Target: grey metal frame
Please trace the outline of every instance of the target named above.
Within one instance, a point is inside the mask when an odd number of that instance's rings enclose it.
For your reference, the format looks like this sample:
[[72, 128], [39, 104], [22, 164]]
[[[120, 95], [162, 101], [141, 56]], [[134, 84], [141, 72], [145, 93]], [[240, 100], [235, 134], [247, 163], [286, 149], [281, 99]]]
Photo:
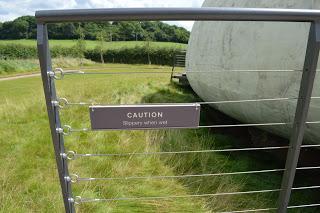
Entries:
[[95, 9], [73, 10], [58, 10], [36, 11], [38, 50], [43, 84], [46, 101], [51, 132], [62, 191], [65, 208], [66, 212], [75, 212], [67, 161], [64, 156], [64, 145], [63, 132], [61, 128], [59, 113], [59, 107], [54, 104], [57, 99], [54, 80], [52, 73], [51, 60], [49, 49], [47, 30], [46, 24], [56, 22], [108, 21], [135, 20], [199, 20], [222, 21], [263, 21], [286, 22], [311, 22], [310, 30], [303, 73], [302, 76], [298, 100], [290, 144], [282, 186], [280, 194], [278, 212], [282, 213], [287, 211], [301, 147], [303, 138], [306, 120], [309, 108], [320, 48], [320, 10], [290, 9], [271, 9], [249, 8], [134, 8], [130, 9], [126, 8], [120, 9]]
[[307, 118], [313, 87], [318, 62], [320, 46], [320, 22], [312, 22], [310, 28], [309, 36], [308, 40], [304, 66], [301, 80], [299, 94], [299, 98], [297, 103], [296, 110], [292, 132], [290, 142], [290, 146], [287, 154], [286, 169], [284, 173], [279, 200], [279, 212], [285, 212], [288, 206], [290, 198], [291, 190], [293, 184], [297, 166], [298, 162], [305, 129], [305, 125]]
[[62, 191], [65, 211], [70, 213], [75, 212], [71, 186], [71, 181], [69, 177], [68, 167], [67, 160], [62, 154], [65, 153], [64, 146], [64, 138], [60, 131], [62, 127], [60, 121], [59, 108], [53, 104], [57, 99], [54, 77], [53, 79], [52, 74], [52, 70], [51, 59], [48, 42], [47, 26], [42, 24], [37, 24], [37, 45], [40, 64], [41, 69], [41, 73], [46, 103], [51, 133], [55, 155], [58, 171], [60, 183]]

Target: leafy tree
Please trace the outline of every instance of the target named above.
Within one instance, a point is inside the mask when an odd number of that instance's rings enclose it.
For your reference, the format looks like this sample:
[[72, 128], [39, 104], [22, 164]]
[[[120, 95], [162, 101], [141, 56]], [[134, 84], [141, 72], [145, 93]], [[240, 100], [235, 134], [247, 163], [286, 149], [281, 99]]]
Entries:
[[[145, 21], [141, 22], [133, 21], [124, 21], [120, 22], [103, 22], [93, 23], [93, 22], [77, 24], [78, 23], [66, 23], [48, 24], [49, 39], [79, 39], [78, 28], [79, 24], [83, 28], [83, 32], [86, 39], [97, 39], [97, 32], [104, 30], [107, 34], [110, 41], [125, 40], [131, 41], [134, 40], [145, 40], [150, 37], [156, 41], [187, 43], [190, 34], [185, 28], [170, 25], [159, 21]], [[36, 38], [36, 24], [34, 16], [23, 16], [11, 21], [1, 23], [0, 32], [0, 39], [21, 39]], [[145, 36], [146, 32], [149, 36]]]
[[109, 39], [107, 40], [111, 41], [115, 40], [114, 38], [118, 36], [118, 28], [117, 28], [112, 25], [111, 25], [106, 28], [106, 32], [109, 37]]
[[3, 27], [3, 23], [1, 21], [0, 23], [0, 33], [2, 31]]
[[26, 28], [23, 29], [26, 30], [25, 37], [26, 39], [31, 38], [35, 38], [36, 36], [36, 24], [35, 17], [33, 16], [22, 16], [18, 18], [13, 22], [19, 21], [20, 23], [24, 23], [24, 24]]
[[118, 22], [114, 25], [118, 27], [118, 32], [119, 40], [139, 40], [141, 39], [143, 34], [143, 30], [139, 22], [129, 21], [126, 21], [122, 22]]
[[100, 53], [100, 57], [101, 63], [104, 63], [104, 59], [103, 54], [105, 50], [104, 47], [105, 40], [106, 42], [108, 39], [107, 32], [104, 30], [102, 30], [100, 31], [96, 34], [96, 40], [98, 40], [99, 41], [96, 47], [96, 49], [98, 49]]
[[84, 30], [81, 26], [80, 23], [76, 31], [77, 35], [78, 35], [78, 39], [75, 45], [76, 53], [77, 51], [77, 56], [78, 56], [80, 60], [80, 64], [82, 65], [84, 57], [84, 55], [86, 48], [85, 37]]
[[52, 24], [48, 25], [48, 30], [50, 40], [51, 39], [77, 39], [78, 37], [77, 29], [74, 23], [60, 23], [56, 24]]
[[101, 32], [99, 31], [104, 30], [110, 26], [110, 24], [109, 22], [97, 23], [91, 22], [87, 22], [89, 23], [83, 23], [81, 26], [83, 27], [86, 39], [95, 40], [97, 35], [97, 32]]
[[144, 33], [145, 44], [144, 45], [147, 55], [148, 59], [148, 64], [151, 65], [151, 60], [150, 56], [151, 50], [151, 42], [153, 39], [153, 34], [150, 33], [146, 31]]
[[177, 27], [174, 32], [174, 34], [173, 41], [181, 43], [188, 43], [189, 37], [189, 33], [186, 32], [183, 28]]
[[23, 20], [16, 20], [12, 22], [4, 22], [3, 25], [3, 32], [0, 33], [2, 34], [6, 34], [3, 36], [9, 37], [13, 39], [18, 39], [27, 38], [28, 30], [28, 22], [27, 22]]

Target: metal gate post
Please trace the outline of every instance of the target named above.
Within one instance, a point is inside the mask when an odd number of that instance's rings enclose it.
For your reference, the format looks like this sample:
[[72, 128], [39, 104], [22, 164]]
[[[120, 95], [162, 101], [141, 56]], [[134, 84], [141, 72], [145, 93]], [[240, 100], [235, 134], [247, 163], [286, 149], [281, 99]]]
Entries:
[[281, 189], [278, 206], [278, 213], [283, 213], [287, 212], [287, 208], [290, 200], [291, 192], [295, 176], [297, 166], [299, 158], [301, 145], [303, 141], [303, 138], [305, 130], [305, 125], [307, 118], [313, 87], [318, 62], [320, 46], [320, 22], [316, 21], [311, 23], [307, 47], [303, 71], [300, 86], [299, 97], [297, 103], [295, 116], [293, 126], [290, 142], [290, 147], [288, 151], [287, 156], [285, 171], [283, 176]]
[[55, 155], [57, 166], [63, 198], [66, 213], [71, 213], [75, 212], [74, 205], [74, 201], [72, 197], [71, 183], [68, 171], [67, 160], [63, 154], [65, 153], [64, 146], [64, 142], [63, 133], [60, 121], [59, 111], [59, 107], [53, 103], [57, 100], [54, 78], [51, 65], [51, 58], [50, 54], [48, 41], [47, 26], [41, 23], [37, 25], [37, 46], [40, 65], [45, 98], [50, 126]]

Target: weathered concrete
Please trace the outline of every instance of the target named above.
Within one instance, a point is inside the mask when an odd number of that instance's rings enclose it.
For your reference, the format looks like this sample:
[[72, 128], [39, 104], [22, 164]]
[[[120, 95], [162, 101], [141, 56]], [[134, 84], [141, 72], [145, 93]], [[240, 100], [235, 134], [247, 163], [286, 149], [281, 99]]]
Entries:
[[[310, 23], [281, 23], [259, 22], [195, 22], [188, 46], [186, 70], [190, 84], [200, 97], [206, 101], [232, 100], [289, 97], [297, 97], [301, 75], [299, 72], [230, 72], [227, 70], [301, 70], [303, 66]], [[221, 104], [212, 106], [243, 122], [250, 123], [283, 122], [293, 122], [296, 100], [289, 101], [277, 101], [246, 103]], [[301, 8], [310, 9], [315, 8], [320, 9], [320, 0], [285, 0], [263, 0], [259, 1], [245, 0], [206, 0], [203, 7], [218, 7], [222, 6], [274, 8]], [[315, 143], [320, 143], [320, 124], [309, 124], [306, 131], [306, 140]], [[320, 100], [313, 99], [309, 115], [309, 121], [320, 121]], [[290, 135], [290, 126], [277, 126], [275, 127], [263, 127], [267, 130], [285, 137]], [[320, 96], [320, 78], [317, 74], [313, 96]]]

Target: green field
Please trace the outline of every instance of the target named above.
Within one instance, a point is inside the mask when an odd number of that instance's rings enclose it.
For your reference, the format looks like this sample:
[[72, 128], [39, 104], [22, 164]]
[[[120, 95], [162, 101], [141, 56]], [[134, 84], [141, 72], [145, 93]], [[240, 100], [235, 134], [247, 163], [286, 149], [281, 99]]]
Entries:
[[[0, 82], [0, 157], [0, 212], [64, 212], [53, 152], [40, 77], [33, 77]], [[234, 152], [236, 153], [193, 153], [189, 154], [121, 156], [79, 158], [70, 162], [70, 171], [82, 177], [115, 177], [138, 176], [155, 176], [228, 172], [280, 168], [269, 153], [260, 152], [252, 153]], [[83, 182], [73, 184], [74, 195], [79, 195], [83, 198], [112, 198], [135, 197], [189, 195], [269, 189], [278, 188], [281, 180], [281, 173], [263, 173], [251, 175], [218, 176], [175, 179], [118, 180]], [[200, 100], [191, 91], [169, 83], [169, 74], [158, 74], [102, 75], [69, 75], [57, 83], [59, 97], [65, 97], [71, 102], [87, 101], [111, 104], [183, 102], [191, 102]], [[67, 150], [72, 150], [78, 153], [121, 153], [218, 149], [242, 147], [237, 140], [224, 134], [207, 129], [197, 129], [195, 130], [121, 131], [76, 133], [65, 137]], [[181, 198], [158, 200], [116, 201], [79, 204], [76, 208], [80, 212], [209, 212], [213, 212], [275, 207], [278, 193], [262, 193], [258, 194], [216, 196], [199, 198]], [[62, 123], [77, 128], [89, 127], [88, 107], [84, 106], [70, 106], [61, 110]], [[116, 71], [171, 71], [170, 67], [121, 65], [105, 65], [104, 69]], [[302, 191], [294, 194], [293, 204], [311, 203], [318, 199], [315, 193], [308, 191]], [[207, 119], [207, 110], [203, 109], [202, 122]], [[315, 209], [304, 209], [304, 212], [314, 212]]]
[[[137, 46], [141, 46], [145, 45], [145, 42], [141, 41], [114, 41], [112, 42], [105, 42], [105, 45], [104, 43], [106, 49], [115, 49], [128, 47], [128, 48]], [[186, 49], [187, 45], [185, 44], [176, 43], [168, 42], [151, 42], [151, 46], [157, 47], [161, 47], [176, 48]], [[27, 40], [23, 39], [21, 40], [0, 40], [0, 45], [3, 44], [19, 44], [31, 46], [36, 46], [36, 40]], [[56, 46], [71, 47], [75, 45], [76, 44], [76, 40], [50, 40], [50, 45], [51, 47]], [[86, 48], [91, 49], [92, 49], [96, 48], [99, 43], [98, 41], [88, 40], [86, 40]]]
[[[10, 59], [3, 59], [0, 55], [0, 77], [15, 75], [30, 72], [34, 72], [39, 70], [39, 64], [37, 59]], [[88, 60], [81, 61], [78, 59], [67, 57], [61, 57], [53, 59], [53, 64], [57, 67], [69, 67], [76, 68], [80, 66], [86, 66], [95, 64], [95, 62]], [[107, 50], [125, 48], [132, 48], [140, 46], [144, 46], [146, 43], [142, 41], [121, 41], [117, 42], [104, 42], [104, 49]], [[179, 43], [165, 42], [151, 42], [151, 48], [157, 49], [158, 47], [163, 48], [186, 49], [188, 45]], [[13, 44], [19, 44], [36, 47], [36, 40], [0, 40], [0, 45]], [[71, 47], [76, 44], [76, 40], [50, 40], [50, 47], [58, 46], [67, 47]], [[96, 48], [99, 42], [90, 40], [86, 40], [86, 49], [92, 49]]]
[[[39, 72], [40, 67], [39, 64], [39, 60], [37, 59], [15, 59], [1, 60], [0, 58], [0, 78], [18, 75], [21, 75], [30, 73], [35, 73]], [[64, 57], [61, 57], [57, 58], [53, 58], [52, 61], [53, 67], [67, 68], [72, 69], [79, 69], [79, 67], [85, 67], [98, 66], [97, 63], [87, 59], [82, 59], [82, 60], [74, 58]]]

